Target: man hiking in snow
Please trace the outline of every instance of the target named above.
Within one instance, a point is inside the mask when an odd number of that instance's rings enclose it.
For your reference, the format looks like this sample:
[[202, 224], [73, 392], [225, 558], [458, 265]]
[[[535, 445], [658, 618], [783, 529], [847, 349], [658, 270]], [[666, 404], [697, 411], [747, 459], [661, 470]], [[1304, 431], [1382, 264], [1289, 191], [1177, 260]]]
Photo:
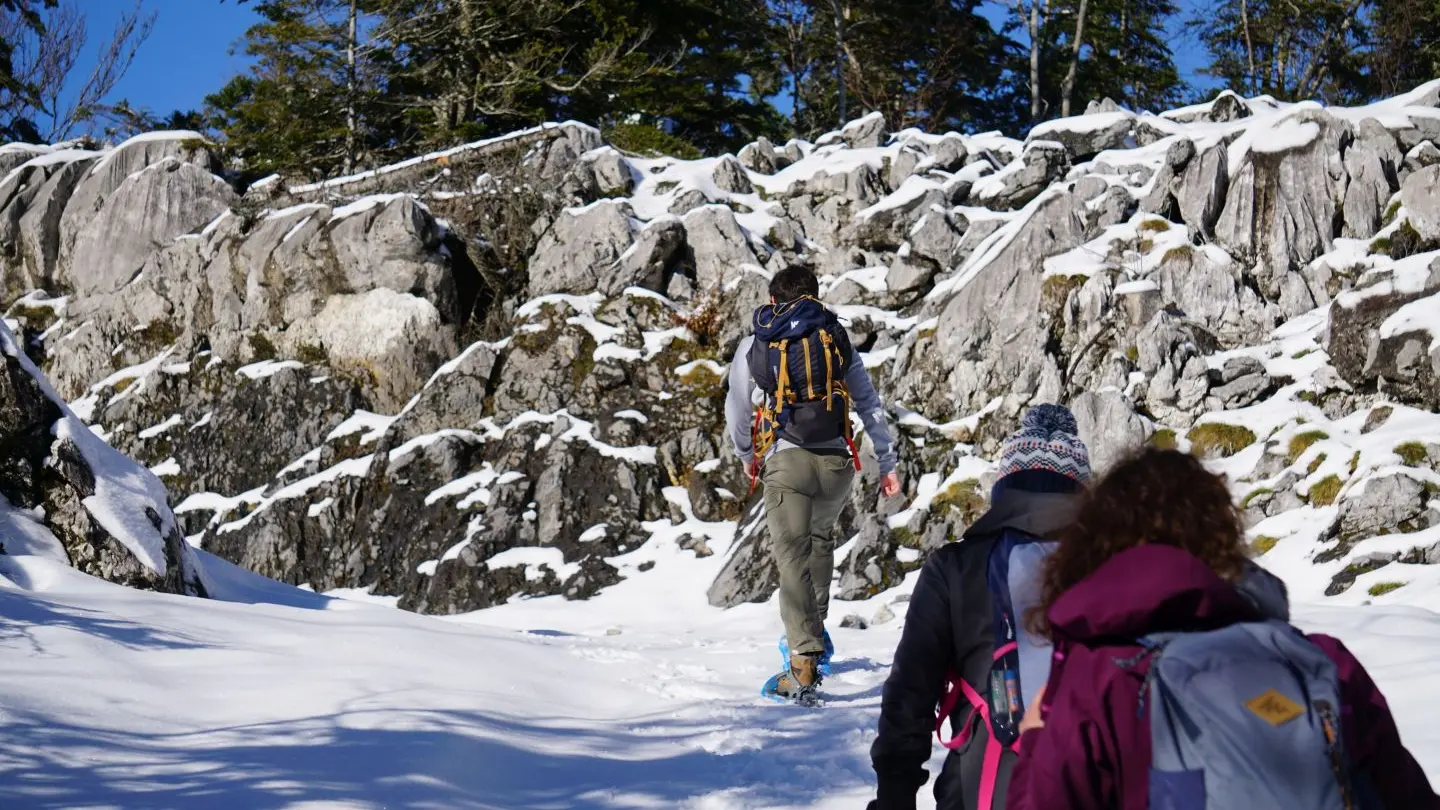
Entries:
[[951, 750], [933, 787], [937, 810], [1002, 810], [1026, 703], [1045, 685], [1051, 648], [1021, 631], [1024, 609], [1038, 600], [1044, 559], [1052, 552], [1059, 532], [1071, 522], [1091, 473], [1087, 446], [1081, 441], [1073, 414], [1060, 405], [1040, 404], [1025, 412], [1020, 429], [1005, 440], [988, 511], [966, 530], [962, 539], [930, 554], [914, 588], [890, 674], [883, 688], [878, 735], [870, 750], [877, 777], [877, 798], [867, 810], [915, 810], [917, 790], [926, 782], [939, 705], [941, 720], [948, 719], [955, 737], [943, 744]]
[[[789, 267], [776, 274], [769, 285], [771, 303], [754, 312], [754, 334], [741, 340], [731, 365], [726, 406], [727, 433], [753, 481], [763, 481], [767, 524], [779, 574], [780, 607], [786, 635], [781, 645], [789, 665], [766, 685], [766, 694], [811, 703], [833, 650], [825, 627], [834, 562], [833, 529], [851, 490], [860, 462], [851, 431], [850, 408], [858, 410], [876, 452], [886, 498], [900, 494], [895, 455], [881, 404], [868, 372], [838, 318], [818, 301], [819, 285], [814, 273], [803, 267]], [[754, 399], [757, 389], [764, 395], [758, 403]]]

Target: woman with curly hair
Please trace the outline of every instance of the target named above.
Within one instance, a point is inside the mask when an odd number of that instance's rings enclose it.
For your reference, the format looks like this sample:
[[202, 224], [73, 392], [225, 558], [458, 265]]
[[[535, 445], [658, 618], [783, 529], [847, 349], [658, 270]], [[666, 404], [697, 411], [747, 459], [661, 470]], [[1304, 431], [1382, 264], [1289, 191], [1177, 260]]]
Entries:
[[1046, 561], [1041, 601], [1026, 617], [1028, 629], [1054, 642], [1054, 660], [1044, 692], [1027, 710], [1006, 804], [1011, 810], [1088, 810], [1309, 808], [1440, 808], [1423, 771], [1403, 745], [1385, 699], [1358, 661], [1334, 637], [1301, 634], [1289, 626], [1285, 586], [1249, 560], [1239, 515], [1225, 482], [1187, 453], [1148, 449], [1117, 465], [1082, 497], [1076, 518]]

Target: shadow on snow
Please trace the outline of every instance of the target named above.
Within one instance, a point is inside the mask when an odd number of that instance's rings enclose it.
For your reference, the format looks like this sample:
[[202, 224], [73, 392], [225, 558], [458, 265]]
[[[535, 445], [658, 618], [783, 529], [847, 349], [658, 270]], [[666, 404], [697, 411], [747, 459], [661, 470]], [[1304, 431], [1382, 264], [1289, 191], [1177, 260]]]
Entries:
[[[8, 712], [0, 729], [0, 806], [55, 810], [79, 807], [111, 810], [193, 808], [232, 810], [310, 806], [420, 810], [609, 810], [613, 808], [674, 807], [689, 798], [721, 792], [749, 803], [782, 804], [793, 800], [796, 771], [822, 767], [832, 788], [869, 781], [869, 762], [841, 740], [846, 732], [868, 725], [869, 716], [857, 710], [835, 708], [820, 714], [741, 706], [715, 722], [675, 721], [667, 714], [620, 723], [624, 731], [568, 728], [564, 720], [520, 720], [469, 710], [421, 711], [373, 710], [179, 734], [154, 734], [98, 729], [58, 721], [54, 717]], [[734, 746], [726, 743], [727, 729], [738, 729], [745, 734]], [[817, 740], [829, 739], [830, 750], [817, 749]]]

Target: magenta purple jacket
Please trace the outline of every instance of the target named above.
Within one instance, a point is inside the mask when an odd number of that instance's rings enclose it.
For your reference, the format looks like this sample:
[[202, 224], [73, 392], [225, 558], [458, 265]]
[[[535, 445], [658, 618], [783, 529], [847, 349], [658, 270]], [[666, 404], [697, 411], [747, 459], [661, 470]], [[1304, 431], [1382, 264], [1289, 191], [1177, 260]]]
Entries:
[[[1043, 702], [1045, 727], [1025, 732], [1006, 798], [1008, 810], [1147, 810], [1150, 757], [1149, 718], [1136, 716], [1143, 672], [1114, 663], [1139, 653], [1139, 646], [1120, 641], [1156, 632], [1213, 627], [1270, 617], [1278, 611], [1222, 580], [1194, 555], [1169, 546], [1142, 546], [1121, 552], [1055, 602], [1049, 613], [1058, 651], [1066, 657], [1053, 669]], [[1342, 682], [1342, 736], [1357, 771], [1357, 791], [1373, 805], [1390, 810], [1440, 810], [1440, 803], [1420, 766], [1403, 745], [1387, 702], [1361, 665], [1336, 638], [1312, 634], [1307, 637], [1336, 662]], [[1285, 611], [1282, 585], [1280, 589], [1279, 611]]]

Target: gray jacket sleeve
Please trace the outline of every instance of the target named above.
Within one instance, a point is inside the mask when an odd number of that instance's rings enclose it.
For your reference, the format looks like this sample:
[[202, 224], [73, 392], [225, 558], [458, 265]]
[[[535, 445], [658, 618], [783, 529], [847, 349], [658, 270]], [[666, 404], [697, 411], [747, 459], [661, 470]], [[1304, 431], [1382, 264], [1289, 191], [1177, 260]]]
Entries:
[[897, 456], [885, 418], [883, 405], [859, 353], [852, 348], [851, 360], [846, 380], [856, 411], [861, 415], [865, 430], [874, 445], [881, 472], [890, 473], [896, 469]]
[[728, 378], [728, 390], [725, 403], [726, 433], [730, 437], [735, 455], [748, 466], [753, 456], [751, 429], [754, 416], [753, 396], [754, 386], [748, 363], [748, 356], [754, 337], [748, 336], [740, 341], [730, 367]]

